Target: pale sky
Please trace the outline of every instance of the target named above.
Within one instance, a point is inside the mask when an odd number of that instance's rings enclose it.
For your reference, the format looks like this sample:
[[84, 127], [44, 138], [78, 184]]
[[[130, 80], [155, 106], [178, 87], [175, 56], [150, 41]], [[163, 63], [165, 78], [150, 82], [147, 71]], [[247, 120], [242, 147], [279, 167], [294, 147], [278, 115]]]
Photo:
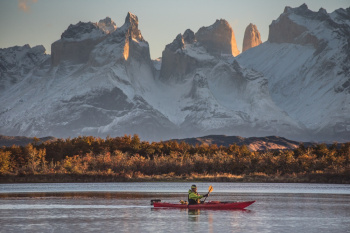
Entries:
[[251, 23], [256, 24], [263, 42], [267, 40], [269, 27], [272, 21], [278, 18], [286, 6], [297, 7], [305, 2], [312, 11], [317, 11], [322, 7], [330, 13], [339, 8], [346, 8], [350, 6], [350, 0], [174, 0], [170, 1], [164, 0], [0, 0], [0, 48], [5, 48], [17, 45], [22, 46], [27, 43], [31, 46], [42, 45], [46, 48], [46, 53], [50, 54], [52, 42], [57, 41], [70, 24], [75, 24], [79, 22], [96, 22], [108, 16], [116, 23], [117, 27], [122, 26], [128, 11], [138, 16], [139, 22], [139, 28], [145, 40], [149, 42], [152, 60], [161, 56], [166, 44], [172, 43], [178, 33], [182, 33], [187, 29], [197, 32], [200, 27], [212, 25], [216, 19], [224, 19], [228, 21], [235, 33], [238, 48], [241, 52], [245, 28]]

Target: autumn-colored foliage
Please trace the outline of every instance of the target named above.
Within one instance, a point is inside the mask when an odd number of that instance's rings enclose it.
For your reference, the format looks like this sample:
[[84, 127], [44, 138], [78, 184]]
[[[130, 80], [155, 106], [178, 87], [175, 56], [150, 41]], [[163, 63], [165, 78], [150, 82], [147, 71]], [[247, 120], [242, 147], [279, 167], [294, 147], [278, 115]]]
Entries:
[[225, 147], [214, 145], [199, 145], [193, 146], [183, 142], [179, 143], [175, 141], [161, 142], [151, 142], [141, 141], [138, 135], [103, 139], [90, 136], [64, 139], [59, 139], [41, 144], [34, 142], [24, 147], [16, 146], [0, 148], [0, 174], [20, 176], [35, 174], [48, 175], [52, 174], [81, 175], [111, 175], [119, 177], [166, 176], [189, 177], [198, 175], [207, 176], [222, 174], [229, 176], [251, 175], [256, 176], [277, 176], [301, 174], [316, 174], [341, 175], [347, 183], [350, 178], [350, 143], [334, 144], [328, 148], [324, 143], [306, 148], [303, 144], [294, 150], [262, 151], [251, 151], [245, 146], [232, 145]]

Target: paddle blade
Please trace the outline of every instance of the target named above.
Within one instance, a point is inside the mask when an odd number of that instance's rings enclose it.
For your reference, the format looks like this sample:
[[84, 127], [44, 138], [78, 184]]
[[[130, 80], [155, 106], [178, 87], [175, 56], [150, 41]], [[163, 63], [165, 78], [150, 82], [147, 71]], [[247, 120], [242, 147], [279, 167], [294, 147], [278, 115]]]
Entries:
[[209, 193], [213, 191], [213, 187], [210, 185], [208, 189]]

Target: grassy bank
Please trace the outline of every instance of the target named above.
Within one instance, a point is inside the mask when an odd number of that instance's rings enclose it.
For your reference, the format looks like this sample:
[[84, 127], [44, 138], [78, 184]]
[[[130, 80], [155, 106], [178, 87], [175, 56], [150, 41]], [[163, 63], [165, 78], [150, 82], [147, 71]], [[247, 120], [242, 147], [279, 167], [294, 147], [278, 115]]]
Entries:
[[193, 174], [190, 176], [175, 176], [174, 174], [156, 175], [139, 175], [139, 174], [124, 176], [126, 175], [104, 174], [50, 174], [42, 175], [44, 174], [14, 175], [0, 175], [0, 183], [71, 183], [75, 182], [79, 183], [92, 182], [233, 182], [268, 183], [327, 183], [346, 184], [350, 184], [350, 177], [343, 174], [298, 174], [288, 175], [270, 176], [259, 173], [261, 174], [237, 175], [224, 174], [208, 175]]

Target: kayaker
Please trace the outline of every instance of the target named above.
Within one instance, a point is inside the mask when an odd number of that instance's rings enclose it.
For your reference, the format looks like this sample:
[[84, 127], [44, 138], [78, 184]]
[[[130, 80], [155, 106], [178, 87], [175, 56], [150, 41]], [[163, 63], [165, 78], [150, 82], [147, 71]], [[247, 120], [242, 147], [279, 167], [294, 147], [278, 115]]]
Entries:
[[200, 195], [197, 193], [197, 189], [196, 185], [192, 185], [190, 190], [188, 192], [188, 201], [189, 205], [194, 204], [200, 204], [201, 202], [200, 200], [201, 198], [209, 196], [209, 193], [204, 195]]

